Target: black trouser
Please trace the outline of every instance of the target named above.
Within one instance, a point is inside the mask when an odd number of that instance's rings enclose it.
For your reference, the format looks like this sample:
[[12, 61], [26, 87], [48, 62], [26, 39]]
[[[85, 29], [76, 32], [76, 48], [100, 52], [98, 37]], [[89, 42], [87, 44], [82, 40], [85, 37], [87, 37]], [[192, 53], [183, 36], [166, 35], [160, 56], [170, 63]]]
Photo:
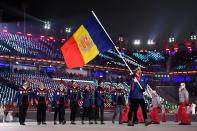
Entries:
[[99, 109], [100, 107], [101, 117], [101, 122], [103, 122], [104, 110], [104, 103], [102, 103], [101, 106], [96, 106], [95, 116], [95, 120], [96, 122], [99, 117]]
[[46, 120], [46, 103], [39, 103], [37, 106], [37, 122], [45, 122]]
[[91, 111], [90, 107], [83, 107], [83, 109], [82, 120], [84, 120], [85, 116], [86, 112], [87, 114], [90, 122], [91, 118]]
[[22, 104], [19, 108], [19, 121], [20, 123], [24, 123], [25, 121], [26, 116], [28, 107], [29, 104]]
[[71, 112], [70, 117], [70, 121], [75, 121], [76, 115], [78, 108], [79, 107], [77, 102], [70, 102], [70, 106]]
[[55, 122], [56, 120], [58, 112], [59, 114], [59, 122], [61, 122], [65, 121], [65, 108], [63, 104], [60, 104], [59, 107], [55, 107], [54, 120]]
[[130, 103], [131, 102], [129, 113], [128, 116], [128, 121], [131, 120], [132, 116], [133, 113], [133, 122], [137, 121], [138, 119], [137, 118], [137, 114], [139, 106], [140, 105], [142, 109], [143, 115], [144, 120], [147, 119], [147, 110], [146, 105], [144, 99], [131, 99]]

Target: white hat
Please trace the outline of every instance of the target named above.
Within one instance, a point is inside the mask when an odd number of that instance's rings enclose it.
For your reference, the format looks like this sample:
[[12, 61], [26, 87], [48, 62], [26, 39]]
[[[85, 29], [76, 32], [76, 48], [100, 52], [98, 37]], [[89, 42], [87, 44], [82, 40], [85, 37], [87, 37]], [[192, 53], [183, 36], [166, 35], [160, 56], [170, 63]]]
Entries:
[[185, 88], [185, 83], [180, 83], [180, 86], [183, 88]]

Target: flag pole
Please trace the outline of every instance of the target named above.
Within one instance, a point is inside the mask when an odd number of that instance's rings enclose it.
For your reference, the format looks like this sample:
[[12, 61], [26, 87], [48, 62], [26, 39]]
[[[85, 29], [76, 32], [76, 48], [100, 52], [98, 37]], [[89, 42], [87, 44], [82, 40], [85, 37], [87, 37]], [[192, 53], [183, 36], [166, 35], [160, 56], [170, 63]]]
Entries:
[[[94, 16], [97, 20], [100, 25], [103, 29], [104, 31], [107, 35], [110, 40], [113, 44], [116, 50], [122, 59], [129, 70], [132, 76], [134, 74], [130, 67], [129, 67], [127, 63], [119, 51], [114, 43], [111, 38], [108, 34], [105, 29], [102, 25], [101, 23], [94, 12], [95, 11], [91, 11]], [[137, 79], [138, 78], [134, 77], [135, 81], [137, 82], [141, 89], [143, 89], [141, 85]]]

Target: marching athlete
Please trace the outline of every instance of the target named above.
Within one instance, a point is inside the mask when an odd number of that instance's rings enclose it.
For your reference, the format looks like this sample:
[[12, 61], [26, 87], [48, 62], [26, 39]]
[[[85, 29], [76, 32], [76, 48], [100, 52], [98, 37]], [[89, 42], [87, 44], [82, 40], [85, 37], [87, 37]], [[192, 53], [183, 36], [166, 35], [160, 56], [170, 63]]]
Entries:
[[112, 119], [112, 123], [115, 123], [115, 118], [119, 111], [120, 111], [119, 120], [119, 124], [122, 124], [122, 115], [123, 107], [126, 106], [125, 95], [123, 90], [122, 89], [122, 85], [120, 82], [117, 87], [118, 88], [114, 90], [112, 94], [112, 105], [116, 106], [115, 107], [115, 111]]
[[181, 83], [179, 89], [179, 103], [180, 107], [179, 105], [178, 115], [180, 119], [181, 123], [178, 124], [181, 125], [190, 125], [191, 123], [190, 114], [187, 113], [187, 111], [189, 108], [188, 109], [189, 103], [189, 94], [186, 88], [185, 87], [185, 83]]
[[68, 94], [68, 98], [70, 101], [70, 107], [71, 111], [70, 118], [71, 124], [76, 124], [75, 121], [77, 111], [79, 108], [79, 103], [81, 99], [81, 93], [80, 88], [77, 83], [78, 82], [73, 82], [73, 86], [69, 88], [67, 92]]
[[153, 124], [160, 124], [160, 122], [159, 118], [158, 113], [160, 109], [160, 101], [158, 96], [156, 92], [157, 91], [152, 91], [152, 107], [153, 105], [152, 109], [153, 108], [150, 114], [150, 118]]
[[42, 124], [46, 124], [46, 109], [49, 102], [48, 91], [45, 87], [44, 89], [44, 84], [42, 83], [40, 83], [40, 85], [38, 89], [36, 90], [35, 95], [35, 102], [37, 106], [37, 124], [40, 125], [42, 121]]
[[104, 124], [104, 119], [103, 121], [104, 113], [104, 102], [106, 102], [105, 94], [104, 89], [104, 83], [102, 82], [101, 81], [100, 86], [97, 87], [95, 91], [95, 104], [96, 108], [95, 115], [95, 124], [97, 124], [97, 120], [99, 117], [99, 110], [100, 108], [101, 116], [101, 124]]
[[95, 108], [94, 100], [93, 97], [92, 93], [89, 88], [89, 87], [85, 85], [85, 87], [84, 85], [85, 91], [83, 93], [83, 106], [82, 104], [83, 109], [82, 120], [82, 124], [86, 124], [84, 122], [85, 114], [87, 113], [88, 114], [89, 124], [93, 124], [93, 122], [91, 122], [91, 111], [92, 113], [91, 109], [94, 108]]
[[[132, 77], [131, 87], [129, 95], [129, 102], [130, 108], [128, 118], [128, 126], [134, 126], [134, 123], [137, 123], [137, 113], [139, 106], [140, 105], [142, 109], [144, 121], [145, 122], [145, 126], [147, 126], [152, 123], [151, 122], [147, 120], [147, 108], [145, 102], [143, 93], [146, 89], [146, 84], [144, 78], [141, 76], [142, 72], [140, 67], [136, 68], [136, 71], [133, 78]], [[141, 85], [144, 88], [142, 89], [141, 89], [136, 80], [137, 78], [137, 80], [138, 80]], [[133, 114], [134, 114], [133, 117], [133, 121], [131, 121], [132, 115]], [[135, 77], [136, 77], [136, 79], [135, 79]]]
[[65, 115], [65, 107], [68, 102], [67, 101], [67, 93], [65, 89], [64, 90], [64, 85], [62, 84], [60, 84], [60, 88], [55, 91], [54, 96], [55, 107], [54, 120], [54, 125], [58, 124], [56, 122], [57, 115], [59, 112], [59, 124], [64, 124], [62, 125], [66, 124]]
[[166, 112], [165, 110], [165, 106], [163, 104], [161, 109], [162, 111], [162, 122], [166, 122], [165, 114]]
[[19, 87], [18, 91], [17, 91], [15, 96], [14, 99], [14, 104], [15, 108], [17, 105], [19, 108], [19, 119], [20, 125], [25, 125], [25, 120], [27, 112], [27, 111], [29, 104], [33, 105], [33, 95], [32, 90], [33, 89], [29, 88], [29, 84], [28, 82], [24, 82], [23, 85], [23, 87]]
[[177, 122], [178, 122], [178, 109], [177, 105], [175, 105], [174, 114], [174, 121]]

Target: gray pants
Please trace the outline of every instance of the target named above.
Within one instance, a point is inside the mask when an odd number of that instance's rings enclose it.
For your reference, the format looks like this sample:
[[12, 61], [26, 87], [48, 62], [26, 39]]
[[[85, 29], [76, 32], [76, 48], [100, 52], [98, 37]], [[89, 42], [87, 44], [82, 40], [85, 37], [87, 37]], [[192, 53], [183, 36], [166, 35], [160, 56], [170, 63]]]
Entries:
[[122, 121], [122, 117], [123, 105], [117, 105], [115, 108], [115, 113], [114, 111], [113, 119], [115, 119], [115, 118], [119, 111], [120, 111], [119, 120], [120, 123]]

